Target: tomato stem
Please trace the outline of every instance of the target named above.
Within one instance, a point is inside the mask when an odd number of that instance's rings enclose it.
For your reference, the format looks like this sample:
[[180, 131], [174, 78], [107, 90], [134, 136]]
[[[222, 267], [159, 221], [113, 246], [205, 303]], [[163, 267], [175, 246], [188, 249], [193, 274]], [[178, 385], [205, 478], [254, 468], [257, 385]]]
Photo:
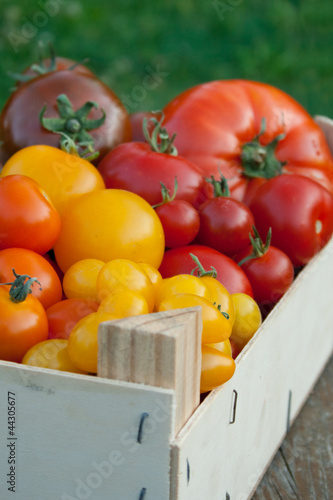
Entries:
[[242, 266], [246, 262], [252, 259], [261, 257], [266, 254], [271, 244], [272, 232], [272, 228], [270, 227], [267, 234], [265, 244], [263, 242], [255, 226], [252, 226], [255, 238], [250, 234], [249, 235], [250, 240], [252, 247], [252, 253], [238, 262], [238, 266]]
[[280, 140], [285, 139], [285, 133], [276, 136], [271, 142], [266, 145], [261, 145], [260, 140], [261, 136], [266, 132], [266, 122], [265, 118], [262, 118], [260, 132], [249, 142], [242, 145], [241, 160], [244, 170], [243, 174], [247, 177], [252, 178], [256, 177], [269, 179], [281, 174], [282, 172], [282, 167], [288, 162], [281, 162], [276, 158], [275, 153], [276, 147]]
[[216, 180], [214, 176], [212, 175], [211, 174], [211, 178], [205, 178], [205, 180], [213, 186], [214, 190], [214, 197], [230, 197], [230, 191], [228, 186], [227, 179], [223, 176], [221, 172], [220, 173], [220, 181]]
[[173, 134], [171, 139], [166, 129], [161, 126], [164, 120], [164, 115], [163, 111], [157, 111], [156, 114], [159, 113], [161, 118], [159, 120], [154, 117], [148, 119], [155, 125], [150, 134], [149, 132], [148, 125], [148, 121], [146, 117], [143, 120], [143, 133], [146, 140], [154, 152], [168, 154], [173, 156], [177, 156], [178, 152], [176, 148], [173, 144], [176, 136], [176, 133]]
[[191, 275], [194, 275], [195, 271], [197, 271], [197, 276], [199, 277], [210, 276], [214, 278], [218, 277], [217, 276], [217, 272], [216, 270], [212, 265], [210, 271], [206, 271], [198, 258], [198, 257], [191, 253], [189, 254], [197, 266], [191, 271]]
[[18, 303], [22, 302], [26, 299], [27, 295], [32, 293], [31, 289], [34, 283], [38, 283], [40, 286], [40, 290], [42, 290], [40, 282], [34, 276], [33, 278], [28, 275], [20, 275], [16, 273], [14, 269], [12, 269], [15, 278], [14, 282], [5, 283], [1, 283], [0, 285], [11, 285], [9, 293], [10, 298], [13, 302]]
[[161, 187], [162, 200], [161, 202], [157, 204], [152, 206], [154, 209], [164, 204], [166, 204], [174, 200], [178, 189], [178, 185], [177, 176], [175, 176], [174, 189], [173, 193], [170, 197], [170, 191], [165, 185], [162, 181], [160, 181]]

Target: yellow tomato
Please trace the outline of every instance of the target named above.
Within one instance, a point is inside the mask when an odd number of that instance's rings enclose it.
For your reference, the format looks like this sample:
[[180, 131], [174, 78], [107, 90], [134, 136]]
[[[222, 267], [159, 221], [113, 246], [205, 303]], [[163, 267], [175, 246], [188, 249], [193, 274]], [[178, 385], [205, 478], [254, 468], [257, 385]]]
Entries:
[[225, 287], [215, 278], [211, 276], [204, 276], [199, 278], [204, 282], [208, 289], [210, 294], [209, 300], [217, 307], [223, 312], [228, 313], [230, 322], [233, 326], [235, 319], [235, 307], [231, 295]]
[[105, 262], [95, 259], [83, 259], [73, 264], [66, 272], [63, 279], [63, 286], [64, 292], [67, 298], [72, 298], [89, 299], [97, 301], [97, 290], [96, 286], [98, 273], [105, 264]]
[[188, 274], [180, 274], [178, 275], [164, 279], [157, 293], [156, 300], [156, 307], [158, 308], [160, 303], [165, 299], [176, 294], [183, 293], [196, 295], [204, 298], [210, 301], [210, 293], [207, 287], [201, 278]]
[[234, 374], [236, 366], [233, 359], [222, 352], [207, 345], [202, 345], [202, 362], [201, 369], [200, 392], [203, 393], [210, 391], [228, 381]]
[[68, 341], [68, 351], [71, 362], [79, 369], [91, 373], [97, 373], [98, 355], [98, 327], [101, 322], [119, 319], [119, 316], [101, 312], [102, 313], [96, 312], [84, 317], [75, 325], [70, 334]]
[[155, 294], [155, 297], [163, 281], [163, 279], [159, 271], [153, 266], [149, 264], [145, 263], [140, 263], [141, 268], [144, 270], [150, 279], [153, 285]]
[[115, 292], [106, 296], [102, 301], [98, 309], [98, 312], [102, 312], [116, 314], [122, 317], [126, 317], [139, 315], [144, 314], [148, 314], [149, 310], [147, 301], [142, 294], [136, 291], [128, 289], [122, 289]]
[[164, 252], [164, 233], [160, 220], [152, 207], [142, 198], [134, 193], [117, 189], [105, 189], [83, 195], [71, 203], [63, 215], [60, 235], [54, 247], [55, 255], [59, 266], [64, 272], [74, 263], [85, 258], [93, 258], [108, 262], [114, 259], [122, 258], [138, 262], [145, 262], [158, 268], [162, 260]]
[[85, 193], [99, 190], [105, 188], [105, 184], [102, 177], [96, 168], [89, 162], [76, 155], [65, 152], [60, 149], [51, 146], [43, 145], [35, 145], [23, 148], [10, 157], [1, 170], [0, 176], [3, 177], [8, 175], [17, 174], [25, 175], [36, 180], [49, 196], [59, 213], [62, 214], [70, 202]]
[[114, 259], [103, 266], [98, 275], [97, 280], [97, 293], [99, 300], [102, 300], [110, 294], [123, 290], [129, 289], [138, 292], [143, 295], [147, 302], [150, 313], [153, 310], [155, 301], [154, 290], [153, 285], [148, 276], [139, 264], [129, 260], [123, 259]]
[[36, 344], [27, 351], [23, 358], [22, 363], [31, 366], [46, 368], [62, 371], [66, 371], [76, 373], [87, 373], [87, 372], [76, 367], [70, 360], [68, 352], [68, 340], [64, 339], [50, 339]]
[[246, 294], [241, 293], [232, 294], [232, 299], [235, 305], [236, 313], [235, 321], [232, 329], [231, 338], [238, 348], [241, 350], [253, 336], [260, 326], [262, 322], [262, 318], [259, 306], [258, 305], [253, 298]]
[[206, 344], [209, 346], [221, 352], [230, 357], [232, 357], [232, 349], [231, 344], [229, 339], [226, 340], [218, 343]]
[[187, 293], [179, 293], [165, 298], [160, 304], [158, 310], [161, 311], [186, 308], [197, 306], [201, 306], [202, 310], [202, 321], [203, 325], [202, 336], [202, 344], [208, 344], [222, 342], [230, 337], [232, 327], [229, 320], [212, 304], [208, 300], [203, 297]]

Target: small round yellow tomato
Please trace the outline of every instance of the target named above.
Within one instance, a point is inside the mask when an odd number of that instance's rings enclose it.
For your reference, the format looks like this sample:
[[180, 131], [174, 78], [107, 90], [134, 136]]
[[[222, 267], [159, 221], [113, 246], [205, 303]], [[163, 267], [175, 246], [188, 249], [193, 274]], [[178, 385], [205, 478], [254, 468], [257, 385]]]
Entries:
[[121, 317], [138, 316], [136, 315], [148, 314], [149, 310], [147, 301], [142, 294], [136, 291], [128, 289], [122, 289], [115, 292], [106, 296], [102, 301], [98, 309], [99, 314], [101, 312], [115, 314]]
[[262, 322], [262, 318], [259, 306], [258, 305], [253, 298], [246, 294], [241, 293], [232, 294], [232, 299], [235, 305], [236, 313], [235, 321], [232, 329], [231, 338], [238, 348], [241, 350], [253, 336], [260, 326]]
[[76, 373], [87, 373], [87, 372], [79, 369], [70, 360], [68, 352], [68, 340], [64, 339], [50, 339], [36, 344], [27, 351], [23, 358], [22, 363], [23, 364], [31, 366], [46, 368], [62, 371], [66, 371]]
[[207, 345], [202, 345], [202, 362], [201, 369], [200, 392], [203, 393], [210, 391], [228, 381], [233, 376], [236, 367], [235, 362], [233, 359], [222, 352]]
[[143, 295], [147, 302], [150, 313], [153, 310], [155, 301], [154, 290], [153, 284], [146, 273], [138, 263], [125, 259], [114, 259], [103, 266], [100, 271], [97, 278], [97, 292], [99, 300], [102, 300], [111, 293], [126, 289], [132, 290], [138, 292]]
[[146, 273], [150, 279], [153, 285], [155, 294], [155, 297], [163, 281], [163, 279], [159, 271], [153, 266], [149, 264], [145, 263], [139, 263], [141, 267]]
[[65, 273], [63, 279], [63, 286], [64, 292], [67, 298], [72, 298], [89, 299], [97, 301], [97, 290], [96, 286], [98, 273], [105, 264], [105, 262], [95, 259], [83, 259], [73, 264]]
[[80, 369], [90, 373], [97, 373], [98, 355], [98, 327], [101, 322], [119, 319], [119, 316], [113, 314], [96, 312], [84, 317], [75, 325], [70, 334], [68, 341], [68, 352], [71, 362]]
[[88, 161], [76, 155], [65, 152], [58, 148], [46, 145], [36, 145], [26, 147], [13, 154], [5, 164], [0, 173], [1, 177], [14, 174], [18, 174], [25, 175], [32, 178], [40, 184], [52, 201], [52, 202], [61, 215], [70, 202], [83, 194], [105, 188], [105, 184], [102, 177], [96, 168]]
[[232, 357], [232, 349], [231, 344], [229, 339], [226, 340], [222, 342], [209, 344], [207, 344], [207, 345], [225, 354], [230, 357]]
[[192, 294], [181, 293], [169, 296], [162, 301], [159, 306], [159, 311], [187, 308], [197, 306], [201, 306], [202, 310], [202, 321], [203, 325], [202, 336], [202, 344], [208, 344], [221, 342], [229, 338], [232, 327], [229, 320], [211, 303], [206, 298]]
[[164, 279], [157, 293], [156, 300], [156, 307], [158, 308], [160, 303], [165, 299], [176, 294], [182, 293], [191, 294], [203, 297], [209, 301], [210, 297], [210, 293], [207, 287], [201, 278], [188, 274], [181, 274], [168, 278]]
[[162, 225], [153, 208], [142, 198], [134, 193], [118, 189], [105, 189], [82, 195], [71, 203], [63, 214], [60, 235], [54, 247], [55, 254], [58, 265], [64, 273], [73, 263], [86, 258], [93, 258], [108, 262], [114, 259], [122, 258], [138, 262], [145, 262], [159, 268], [164, 254], [164, 234]]
[[210, 301], [223, 312], [228, 313], [230, 322], [233, 326], [235, 319], [235, 307], [231, 295], [225, 287], [215, 278], [211, 276], [202, 276], [201, 279], [207, 287], [210, 293]]

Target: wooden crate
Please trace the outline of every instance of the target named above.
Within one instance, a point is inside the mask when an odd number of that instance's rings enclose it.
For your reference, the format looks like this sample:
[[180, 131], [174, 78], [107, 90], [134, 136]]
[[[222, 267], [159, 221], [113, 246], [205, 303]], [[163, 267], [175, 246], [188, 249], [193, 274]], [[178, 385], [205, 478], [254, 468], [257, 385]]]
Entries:
[[[212, 392], [199, 404], [200, 312], [199, 308], [116, 321], [111, 329], [106, 323], [100, 330], [99, 377], [71, 374], [29, 367], [0, 361], [0, 498], [24, 500], [224, 500], [246, 500], [250, 497], [333, 351], [332, 325], [333, 321], [333, 239], [328, 244], [301, 272], [290, 289], [267, 318], [258, 332], [238, 357], [236, 373], [228, 383]], [[144, 369], [144, 361], [149, 360], [148, 370]]]

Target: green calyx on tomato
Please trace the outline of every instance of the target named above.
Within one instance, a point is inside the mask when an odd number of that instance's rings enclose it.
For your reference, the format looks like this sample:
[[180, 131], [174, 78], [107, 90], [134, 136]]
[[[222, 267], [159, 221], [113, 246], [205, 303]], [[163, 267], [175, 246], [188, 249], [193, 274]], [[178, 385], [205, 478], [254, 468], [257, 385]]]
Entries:
[[250, 241], [252, 246], [252, 253], [240, 261], [238, 264], [240, 267], [246, 262], [252, 259], [261, 257], [266, 254], [270, 246], [272, 237], [272, 228], [270, 227], [267, 234], [266, 239], [264, 244], [255, 226], [253, 226], [254, 238], [249, 234]]
[[165, 185], [162, 181], [160, 181], [161, 187], [162, 201], [159, 203], [152, 206], [154, 209], [160, 206], [168, 203], [174, 200], [175, 200], [176, 195], [178, 190], [178, 185], [177, 176], [175, 176], [174, 189], [173, 193], [170, 197], [170, 191]]
[[195, 272], [197, 272], [197, 276], [200, 277], [210, 276], [214, 278], [218, 277], [217, 276], [217, 272], [216, 270], [212, 265], [210, 271], [206, 271], [202, 264], [201, 263], [198, 257], [191, 253], [189, 254], [197, 266], [191, 271], [191, 275], [194, 275]]
[[20, 275], [16, 273], [14, 269], [12, 269], [15, 279], [13, 282], [5, 283], [1, 283], [0, 285], [11, 285], [9, 293], [11, 301], [15, 303], [19, 303], [24, 301], [26, 299], [27, 295], [32, 293], [31, 288], [35, 282], [41, 286], [40, 282], [34, 276], [33, 278], [28, 275]]
[[282, 168], [287, 162], [280, 162], [275, 155], [275, 149], [280, 140], [284, 139], [285, 135], [284, 133], [276, 136], [271, 142], [266, 145], [262, 145], [259, 140], [261, 136], [265, 133], [266, 127], [266, 121], [264, 117], [262, 119], [260, 132], [249, 142], [242, 145], [241, 160], [244, 170], [244, 174], [246, 177], [253, 178], [259, 177], [269, 179], [281, 174], [282, 174]]
[[89, 101], [76, 111], [75, 112], [72, 105], [66, 94], [60, 94], [56, 100], [60, 118], [45, 118], [44, 116], [47, 106], [44, 106], [40, 113], [40, 121], [43, 127], [48, 130], [55, 133], [61, 134], [60, 146], [66, 148], [66, 141], [68, 144], [68, 137], [79, 146], [85, 147], [91, 152], [93, 152], [94, 140], [88, 131], [98, 128], [105, 122], [106, 115], [103, 109], [102, 111], [102, 116], [98, 119], [88, 119], [87, 116], [93, 108], [98, 108], [98, 104], [93, 101]]
[[161, 111], [157, 112], [161, 115], [159, 120], [153, 117], [148, 120], [153, 123], [154, 127], [150, 133], [148, 129], [148, 121], [146, 117], [144, 117], [143, 122], [143, 133], [146, 140], [150, 146], [152, 151], [155, 152], [167, 154], [174, 156], [178, 156], [178, 152], [176, 148], [173, 143], [176, 137], [176, 133], [173, 134], [171, 138], [165, 128], [161, 127], [164, 120], [164, 113]]
[[[210, 271], [206, 271], [198, 258], [198, 257], [191, 253], [190, 254], [190, 255], [193, 260], [197, 265], [191, 272], [191, 276], [192, 275], [197, 271], [197, 276], [201, 278], [204, 277], [211, 277], [215, 279], [216, 279], [217, 275], [217, 273], [216, 269], [212, 266]], [[215, 301], [213, 304], [224, 317], [229, 320], [230, 319], [230, 315], [226, 312], [222, 311], [221, 306], [221, 304], [217, 304]]]
[[213, 186], [214, 192], [214, 197], [230, 197], [230, 191], [228, 186], [227, 179], [223, 176], [221, 172], [220, 173], [220, 179], [219, 181], [215, 179], [214, 175], [211, 175], [211, 178], [205, 178], [205, 180]]

